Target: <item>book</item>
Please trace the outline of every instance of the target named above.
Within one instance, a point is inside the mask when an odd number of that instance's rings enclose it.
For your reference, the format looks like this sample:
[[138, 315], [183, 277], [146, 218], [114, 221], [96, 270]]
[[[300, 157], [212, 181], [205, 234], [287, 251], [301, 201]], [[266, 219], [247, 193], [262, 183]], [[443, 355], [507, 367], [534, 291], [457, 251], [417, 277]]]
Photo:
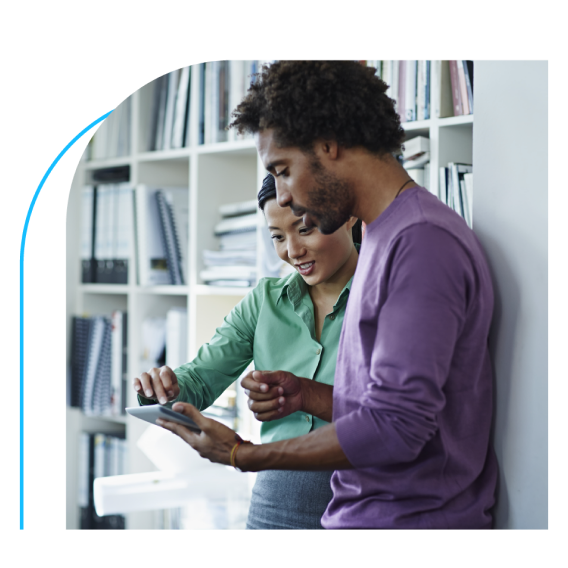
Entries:
[[462, 104], [462, 113], [465, 115], [471, 114], [469, 106], [465, 76], [464, 68], [462, 60], [456, 60], [458, 79], [460, 95], [460, 100]]
[[431, 64], [431, 116], [438, 118], [454, 116], [451, 79], [449, 65], [449, 61], [434, 60]]
[[452, 198], [452, 208], [460, 215], [465, 218], [464, 199], [461, 190], [461, 185], [460, 183], [464, 174], [472, 172], [472, 165], [453, 162], [450, 162], [448, 165]]
[[405, 160], [414, 158], [416, 156], [425, 152], [429, 152], [430, 148], [430, 142], [429, 138], [422, 136], [417, 136], [405, 141], [403, 147], [402, 151], [402, 155]]
[[204, 250], [203, 253], [204, 264], [206, 267], [213, 266], [233, 265], [240, 264], [238, 265], [256, 266], [256, 250], [244, 250], [238, 249], [236, 250], [224, 250], [220, 251]]
[[257, 231], [252, 229], [244, 232], [230, 232], [220, 235], [219, 240], [219, 247], [221, 251], [256, 250], [257, 240]]
[[168, 150], [172, 148], [172, 140], [174, 117], [175, 108], [179, 82], [180, 70], [178, 69], [168, 73], [167, 99], [166, 102], [164, 123], [163, 138], [160, 148], [162, 150]]
[[419, 60], [417, 63], [416, 97], [416, 120], [424, 120], [426, 111], [426, 60]]
[[156, 198], [156, 192], [161, 190], [171, 209], [171, 214], [173, 218], [173, 225], [176, 229], [181, 258], [181, 271], [184, 275], [187, 260], [188, 224], [189, 215], [188, 206], [188, 187], [151, 187], [140, 183], [135, 190], [135, 229], [136, 237], [139, 284], [143, 286], [168, 285], [172, 281], [169, 269], [167, 252], [162, 235], [162, 231], [159, 208]]
[[70, 403], [72, 407], [81, 408], [84, 394], [84, 380], [91, 335], [91, 322], [90, 318], [84, 318], [73, 316], [72, 321], [71, 354], [71, 366]]
[[401, 122], [406, 122], [406, 109], [405, 105], [406, 101], [406, 85], [407, 75], [406, 73], [407, 61], [404, 60], [396, 61], [398, 69], [398, 85], [397, 108], [397, 113], [399, 114]]
[[256, 230], [257, 222], [257, 212], [248, 214], [229, 218], [221, 220], [214, 228], [214, 234], [218, 236], [227, 233], [243, 232]]
[[430, 161], [430, 151], [426, 151], [420, 153], [416, 155], [411, 159], [403, 161], [403, 167], [408, 170], [411, 169], [422, 167], [424, 166], [424, 164]]
[[405, 62], [405, 75], [406, 73], [404, 89], [405, 103], [404, 109], [406, 121], [416, 121], [416, 112], [417, 64], [417, 60], [409, 60]]
[[467, 88], [467, 92], [470, 112], [471, 115], [473, 112], [473, 61], [468, 60], [464, 60], [463, 62], [465, 79]]
[[473, 228], [473, 173], [464, 173], [463, 180], [464, 186], [463, 186], [467, 211], [467, 215], [466, 220], [470, 228]]
[[425, 102], [424, 119], [426, 120], [430, 119], [431, 115], [431, 68], [432, 64], [430, 60], [425, 61], [426, 66], [425, 77], [425, 88], [424, 86], [425, 94]]
[[152, 132], [152, 142], [150, 149], [155, 151], [163, 149], [164, 137], [164, 125], [168, 92], [168, 82], [169, 84], [168, 73], [155, 80], [155, 91], [154, 96], [155, 106], [153, 112], [154, 120]]
[[448, 168], [443, 166], [439, 167], [439, 180], [438, 197], [444, 204], [449, 205], [448, 200]]
[[219, 208], [219, 212], [221, 216], [225, 218], [228, 217], [239, 216], [245, 214], [255, 213], [258, 207], [258, 203], [257, 199], [247, 201], [241, 202], [222, 205]]
[[[121, 456], [126, 450], [125, 440], [114, 436], [101, 433], [83, 433], [80, 438], [79, 458], [78, 501], [80, 508], [80, 528], [88, 530], [99, 529], [125, 529], [125, 517], [117, 514], [100, 516], [96, 513], [94, 501], [94, 483], [95, 479], [115, 474], [122, 475], [126, 473], [124, 466], [125, 461]], [[121, 457], [115, 465], [114, 461], [114, 455]]]
[[159, 215], [162, 241], [166, 254], [167, 263], [170, 280], [170, 285], [183, 285], [185, 281], [184, 277], [183, 262], [179, 237], [172, 206], [167, 200], [163, 190], [157, 190], [155, 194]]
[[95, 216], [94, 203], [94, 185], [85, 185], [82, 190], [81, 231], [81, 282], [86, 283], [90, 283], [95, 282], [94, 238], [94, 220]]
[[451, 60], [449, 62], [450, 76], [452, 92], [453, 112], [454, 116], [459, 116], [464, 114], [463, 109], [461, 98], [459, 81], [458, 74], [457, 61]]
[[187, 114], [189, 110], [190, 80], [191, 74], [191, 67], [188, 66], [181, 69], [175, 103], [175, 109], [174, 113], [172, 134], [171, 147], [175, 149], [180, 148], [184, 145], [185, 137], [185, 128], [188, 123], [187, 118]]
[[127, 375], [127, 316], [125, 312], [118, 310], [114, 310], [111, 315], [111, 414], [116, 415], [125, 414], [126, 401]]

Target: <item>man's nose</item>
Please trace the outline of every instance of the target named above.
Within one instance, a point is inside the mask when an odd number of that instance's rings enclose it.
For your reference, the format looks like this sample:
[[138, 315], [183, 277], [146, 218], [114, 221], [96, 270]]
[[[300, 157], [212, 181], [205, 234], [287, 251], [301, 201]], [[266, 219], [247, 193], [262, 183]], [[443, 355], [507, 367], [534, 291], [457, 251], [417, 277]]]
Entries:
[[288, 207], [291, 202], [291, 193], [284, 188], [280, 186], [282, 185], [276, 184], [277, 202], [280, 207]]

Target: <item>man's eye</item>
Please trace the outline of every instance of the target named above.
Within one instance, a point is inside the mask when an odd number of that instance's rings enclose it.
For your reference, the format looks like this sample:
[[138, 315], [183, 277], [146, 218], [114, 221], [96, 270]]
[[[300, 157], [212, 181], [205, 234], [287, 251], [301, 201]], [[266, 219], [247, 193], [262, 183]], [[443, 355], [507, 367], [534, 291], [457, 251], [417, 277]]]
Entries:
[[300, 234], [308, 234], [312, 232], [312, 230], [311, 228], [303, 227], [299, 229]]
[[275, 176], [278, 177], [282, 176], [283, 175], [287, 172], [287, 168], [284, 169], [279, 172], [276, 172]]

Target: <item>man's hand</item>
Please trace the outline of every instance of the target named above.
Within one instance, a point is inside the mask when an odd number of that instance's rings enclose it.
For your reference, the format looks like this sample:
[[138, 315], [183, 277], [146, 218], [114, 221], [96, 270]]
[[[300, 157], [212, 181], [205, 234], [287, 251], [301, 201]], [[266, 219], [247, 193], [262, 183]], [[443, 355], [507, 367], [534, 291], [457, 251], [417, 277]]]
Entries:
[[221, 464], [230, 465], [230, 454], [233, 447], [239, 438], [233, 431], [224, 425], [216, 421], [205, 417], [191, 404], [178, 402], [172, 406], [172, 410], [179, 412], [192, 419], [202, 431], [198, 434], [191, 431], [183, 425], [163, 419], [158, 419], [157, 424], [177, 435], [181, 438], [200, 454], [201, 457], [208, 459], [212, 462]]
[[306, 379], [298, 377], [291, 373], [283, 371], [252, 371], [242, 379], [241, 384], [249, 398], [249, 407], [259, 421], [269, 421], [281, 418], [303, 409], [302, 384]]
[[145, 397], [156, 401], [163, 405], [175, 399], [179, 395], [180, 391], [176, 375], [167, 365], [160, 368], [152, 368], [146, 373], [142, 373], [140, 378], [135, 378], [132, 385], [138, 394]]

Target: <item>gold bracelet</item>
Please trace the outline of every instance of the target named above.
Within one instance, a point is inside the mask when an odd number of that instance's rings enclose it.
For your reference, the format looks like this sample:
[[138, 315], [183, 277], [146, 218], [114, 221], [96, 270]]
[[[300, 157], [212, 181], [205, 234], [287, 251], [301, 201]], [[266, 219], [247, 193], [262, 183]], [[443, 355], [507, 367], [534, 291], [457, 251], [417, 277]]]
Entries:
[[[239, 446], [244, 443], [245, 444], [251, 444], [251, 442], [250, 441], [242, 440], [239, 436], [236, 443], [235, 444], [232, 449], [230, 455], [230, 465], [236, 469], [236, 470], [240, 472], [244, 471], [240, 469], [236, 464], [236, 453]], [[237, 438], [238, 435], [234, 436]]]

